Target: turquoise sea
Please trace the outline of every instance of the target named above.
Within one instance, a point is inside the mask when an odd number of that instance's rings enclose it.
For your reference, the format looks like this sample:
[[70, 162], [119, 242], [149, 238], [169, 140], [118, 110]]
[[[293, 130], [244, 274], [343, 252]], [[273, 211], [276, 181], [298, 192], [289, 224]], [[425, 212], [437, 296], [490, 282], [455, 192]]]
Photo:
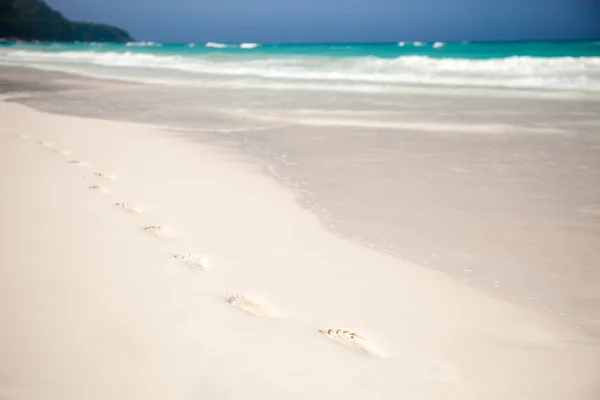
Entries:
[[337, 57], [360, 57], [371, 56], [383, 58], [391, 58], [420, 55], [435, 58], [455, 58], [476, 59], [503, 58], [517, 56], [544, 57], [600, 57], [600, 39], [599, 41], [563, 42], [416, 42], [380, 43], [363, 44], [359, 43], [337, 44], [261, 44], [253, 43], [231, 44], [209, 42], [201, 44], [165, 44], [150, 42], [133, 42], [125, 44], [95, 43], [65, 43], [13, 44], [17, 48], [27, 48], [32, 50], [53, 51], [84, 51], [88, 50], [123, 53], [129, 51], [137, 53], [194, 55], [216, 54], [245, 55], [251, 50], [256, 54], [276, 56], [283, 55], [320, 56]]
[[0, 64], [29, 66], [49, 70], [56, 70], [96, 77], [155, 83], [245, 86], [266, 88], [317, 89], [353, 91], [392, 91], [415, 85], [555, 90], [600, 91], [600, 41], [581, 42], [434, 42], [407, 42], [372, 44], [269, 44], [247, 43], [236, 44], [214, 43], [164, 44], [149, 42], [135, 42], [124, 44], [78, 43], [5, 44], [0, 47]]

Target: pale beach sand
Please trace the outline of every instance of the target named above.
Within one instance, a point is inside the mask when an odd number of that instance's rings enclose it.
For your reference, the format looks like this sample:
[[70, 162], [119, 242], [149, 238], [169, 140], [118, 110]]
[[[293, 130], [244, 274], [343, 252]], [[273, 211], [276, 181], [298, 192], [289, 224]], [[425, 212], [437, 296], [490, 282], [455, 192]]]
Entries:
[[[599, 342], [548, 314], [534, 311], [470, 287], [441, 272], [430, 270], [361, 246], [327, 231], [316, 216], [300, 206], [293, 193], [235, 154], [214, 146], [190, 142], [178, 134], [150, 126], [48, 114], [5, 101], [0, 104], [0, 185], [2, 189], [0, 273], [0, 400], [212, 399], [437, 399], [484, 400], [531, 399], [599, 399], [600, 353]], [[148, 235], [145, 227], [168, 227], [168, 235]], [[200, 259], [209, 261], [210, 268], [193, 268]], [[35, 142], [52, 142], [54, 147], [45, 147]], [[54, 152], [68, 148], [69, 156]]]

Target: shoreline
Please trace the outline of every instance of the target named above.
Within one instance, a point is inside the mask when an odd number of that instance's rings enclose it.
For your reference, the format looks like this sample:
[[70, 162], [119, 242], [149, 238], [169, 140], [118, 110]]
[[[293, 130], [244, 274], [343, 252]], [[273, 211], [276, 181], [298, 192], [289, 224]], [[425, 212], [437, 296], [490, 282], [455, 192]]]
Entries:
[[[600, 332], [600, 319], [595, 284], [600, 276], [595, 266], [598, 255], [597, 195], [592, 188], [599, 171], [593, 154], [600, 146], [590, 133], [596, 113], [592, 103], [541, 101], [531, 109], [551, 107], [555, 111], [538, 120], [538, 127], [523, 126], [517, 120], [497, 132], [494, 125], [472, 124], [471, 117], [437, 121], [434, 132], [427, 131], [435, 124], [403, 123], [399, 128], [393, 118], [388, 124], [396, 129], [375, 128], [380, 139], [389, 134], [386, 148], [377, 148], [383, 143], [365, 139], [363, 134], [382, 124], [366, 119], [364, 126], [351, 119], [345, 127], [331, 125], [331, 119], [343, 120], [361, 115], [341, 111], [322, 121], [324, 102], [318, 101], [303, 105], [315, 108], [312, 120], [302, 114], [284, 113], [272, 121], [265, 109], [238, 114], [235, 106], [261, 96], [276, 99], [280, 95], [269, 91], [229, 91], [223, 95], [208, 88], [194, 94], [176, 87], [132, 84], [82, 78], [75, 75], [2, 67], [4, 81], [0, 87], [10, 93], [13, 102], [54, 114], [128, 122], [153, 128], [159, 126], [179, 134], [190, 142], [207, 143], [237, 154], [292, 190], [304, 207], [317, 214], [327, 229], [359, 244], [451, 275], [459, 281], [520, 305], [553, 316], [595, 338]], [[329, 168], [329, 163], [343, 163], [361, 173], [378, 173], [372, 183], [364, 180], [352, 182]], [[484, 107], [507, 116], [524, 104], [515, 99]], [[387, 161], [378, 165], [363, 162], [362, 149], [367, 149], [375, 160]], [[235, 94], [236, 101], [206, 103], [206, 99], [227, 97]], [[170, 107], [182, 98], [189, 98], [191, 106]], [[463, 157], [467, 153], [479, 158], [476, 168]], [[424, 99], [429, 103], [439, 101], [430, 93]], [[393, 151], [402, 153], [402, 159], [394, 160]], [[153, 108], [161, 111], [157, 115], [145, 111]], [[380, 117], [387, 118], [393, 113], [385, 111]], [[358, 200], [346, 202], [346, 194]], [[522, 116], [534, 117], [526, 110]], [[324, 184], [337, 188], [330, 191]], [[550, 117], [555, 112], [563, 117]], [[562, 159], [562, 166], [553, 161]], [[444, 205], [435, 199], [445, 199]], [[381, 203], [383, 207], [369, 207]]]
[[[234, 152], [182, 139], [177, 133], [138, 124], [47, 114], [18, 104], [0, 102], [2, 163], [5, 171], [1, 183], [7, 194], [0, 216], [4, 223], [0, 296], [1, 342], [0, 395], [12, 399], [103, 399], [110, 398], [149, 399], [209, 397], [214, 399], [341, 398], [489, 399], [524, 398], [533, 399], [596, 398], [597, 352], [593, 340], [551, 318], [462, 284], [440, 272], [429, 270], [363, 247], [326, 231], [317, 217], [297, 203], [295, 195]], [[318, 331], [330, 329], [353, 329], [384, 353], [382, 358], [369, 356]], [[190, 268], [172, 255], [195, 253], [211, 262], [208, 269]], [[173, 237], [152, 237], [143, 228], [165, 224]], [[259, 303], [258, 309], [227, 298], [234, 293]], [[143, 213], [127, 213], [115, 203], [137, 203]], [[107, 187], [109, 194], [88, 189], [93, 186]], [[93, 174], [116, 175], [113, 180]]]

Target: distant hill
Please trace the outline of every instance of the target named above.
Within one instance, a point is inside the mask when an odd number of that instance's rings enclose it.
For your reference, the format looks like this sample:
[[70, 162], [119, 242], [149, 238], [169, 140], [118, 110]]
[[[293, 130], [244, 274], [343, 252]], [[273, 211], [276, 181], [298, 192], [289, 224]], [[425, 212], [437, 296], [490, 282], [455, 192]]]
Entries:
[[47, 41], [75, 41], [98, 42], [123, 42], [134, 41], [125, 30], [112, 26], [92, 23], [74, 22], [67, 19], [47, 5], [43, 0], [0, 0], [0, 38], [13, 39]]

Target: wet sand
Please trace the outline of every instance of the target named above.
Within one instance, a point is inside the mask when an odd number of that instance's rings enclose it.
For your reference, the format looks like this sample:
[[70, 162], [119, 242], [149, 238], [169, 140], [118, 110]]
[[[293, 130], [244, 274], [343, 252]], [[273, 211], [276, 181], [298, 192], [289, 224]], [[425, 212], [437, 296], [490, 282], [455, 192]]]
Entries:
[[599, 101], [590, 95], [573, 93], [461, 89], [407, 88], [405, 95], [380, 93], [349, 94], [332, 92], [286, 91], [145, 85], [95, 81], [79, 77], [19, 69], [3, 69], [6, 79], [61, 84], [61, 90], [18, 100], [34, 107], [58, 113], [170, 125], [177, 134], [196, 142], [211, 143], [231, 150], [294, 190], [301, 203], [316, 213], [327, 228], [345, 238], [429, 268], [449, 273], [458, 281], [481, 288], [494, 295], [550, 315], [596, 338], [600, 333], [600, 208], [600, 128]]

